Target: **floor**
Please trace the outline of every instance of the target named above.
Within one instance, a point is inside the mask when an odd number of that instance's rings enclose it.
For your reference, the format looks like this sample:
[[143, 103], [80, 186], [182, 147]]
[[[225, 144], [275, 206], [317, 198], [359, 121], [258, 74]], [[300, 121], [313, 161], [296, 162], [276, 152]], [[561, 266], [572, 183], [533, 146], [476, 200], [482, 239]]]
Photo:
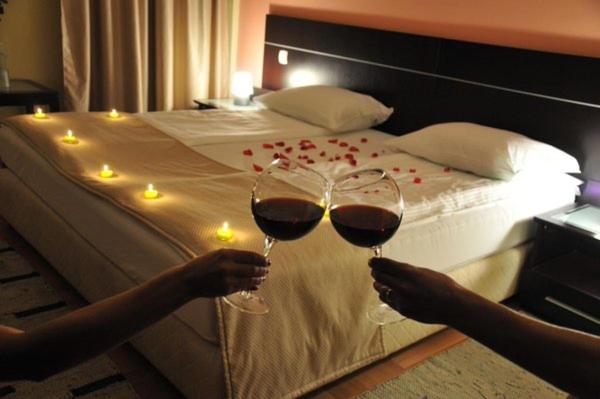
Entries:
[[[417, 364], [467, 339], [464, 335], [452, 329], [446, 329], [391, 356], [361, 370], [344, 377], [305, 396], [311, 399], [334, 399], [349, 398], [367, 391], [384, 382], [400, 375]], [[183, 397], [173, 385], [167, 380], [129, 344], [125, 344], [108, 354], [120, 369], [121, 373], [128, 379], [141, 398], [171, 399]], [[86, 301], [38, 254], [36, 250], [32, 247], [0, 217], [0, 236], [5, 240], [29, 262], [69, 305], [78, 307], [86, 305]]]

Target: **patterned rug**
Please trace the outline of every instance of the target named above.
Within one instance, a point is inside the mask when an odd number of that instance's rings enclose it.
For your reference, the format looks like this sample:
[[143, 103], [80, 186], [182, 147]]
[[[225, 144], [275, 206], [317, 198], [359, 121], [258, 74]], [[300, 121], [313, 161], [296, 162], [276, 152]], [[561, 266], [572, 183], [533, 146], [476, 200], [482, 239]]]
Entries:
[[489, 399], [512, 398], [535, 398], [543, 399], [566, 398], [568, 395], [500, 356], [473, 340], [468, 340], [443, 352], [406, 372], [397, 378], [391, 380], [360, 396], [359, 399], [389, 399], [393, 398], [412, 399], [465, 398]]
[[[59, 297], [28, 264], [28, 263], [5, 242], [0, 239], [0, 324], [27, 330], [66, 313], [72, 310]], [[0, 382], [0, 398], [22, 398], [111, 398], [126, 399], [138, 397], [129, 383], [107, 356], [101, 356], [78, 367], [59, 374], [39, 383], [22, 381], [10, 382]]]

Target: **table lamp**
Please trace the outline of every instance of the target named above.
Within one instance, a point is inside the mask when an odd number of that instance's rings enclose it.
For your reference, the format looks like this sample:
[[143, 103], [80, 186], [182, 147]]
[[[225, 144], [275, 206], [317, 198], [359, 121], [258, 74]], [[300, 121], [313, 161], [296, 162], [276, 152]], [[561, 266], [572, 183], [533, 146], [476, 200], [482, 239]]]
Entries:
[[253, 93], [253, 87], [252, 76], [250, 72], [244, 71], [238, 71], [234, 73], [233, 80], [232, 89], [232, 93], [234, 100], [234, 105], [245, 106], [250, 105], [250, 97]]

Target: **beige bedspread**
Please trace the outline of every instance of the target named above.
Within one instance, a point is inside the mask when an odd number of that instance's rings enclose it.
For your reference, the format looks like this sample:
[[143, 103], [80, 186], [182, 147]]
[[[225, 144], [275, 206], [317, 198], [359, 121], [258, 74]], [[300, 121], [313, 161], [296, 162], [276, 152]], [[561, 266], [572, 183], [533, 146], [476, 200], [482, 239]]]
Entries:
[[[265, 316], [246, 315], [216, 300], [226, 384], [229, 396], [239, 398], [270, 398], [296, 395], [334, 376], [368, 363], [384, 353], [381, 330], [362, 317], [370, 301], [376, 300], [366, 264], [368, 252], [345, 245], [344, 254], [328, 257], [342, 242], [329, 224], [324, 222], [310, 235], [296, 243], [282, 244], [272, 252], [273, 265], [269, 278], [260, 291], [270, 304], [271, 312]], [[240, 172], [213, 161], [189, 149], [171, 137], [129, 115], [117, 120], [111, 120], [98, 113], [55, 113], [45, 120], [37, 120], [28, 115], [13, 117], [6, 121], [63, 174], [74, 182], [130, 213], [162, 234], [191, 256], [221, 247], [222, 243], [214, 238], [216, 228], [225, 220], [235, 220], [236, 240], [229, 246], [260, 251], [263, 237], [253, 222], [249, 208], [249, 195], [255, 176], [252, 172]], [[144, 200], [143, 194], [146, 184], [152, 182], [163, 195], [157, 200]], [[102, 179], [97, 175], [105, 162], [119, 175], [113, 179]], [[67, 129], [72, 129], [81, 142], [76, 145], [68, 145], [61, 141]]]

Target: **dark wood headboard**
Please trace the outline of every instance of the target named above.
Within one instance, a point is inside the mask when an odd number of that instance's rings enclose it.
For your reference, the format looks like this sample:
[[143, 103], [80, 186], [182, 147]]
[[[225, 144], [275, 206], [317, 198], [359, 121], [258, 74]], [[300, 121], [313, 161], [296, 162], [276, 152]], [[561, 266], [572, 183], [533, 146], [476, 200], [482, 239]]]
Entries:
[[[586, 178], [600, 180], [600, 59], [542, 52], [355, 27], [272, 15], [267, 15], [263, 76], [263, 87], [272, 90], [287, 87], [294, 71], [305, 70], [313, 73], [318, 84], [335, 85], [371, 95], [396, 110], [391, 118], [377, 129], [399, 135], [436, 123], [452, 121], [466, 121], [515, 131], [563, 149], [580, 159]], [[278, 61], [279, 49], [288, 51], [288, 65], [281, 65]]]

